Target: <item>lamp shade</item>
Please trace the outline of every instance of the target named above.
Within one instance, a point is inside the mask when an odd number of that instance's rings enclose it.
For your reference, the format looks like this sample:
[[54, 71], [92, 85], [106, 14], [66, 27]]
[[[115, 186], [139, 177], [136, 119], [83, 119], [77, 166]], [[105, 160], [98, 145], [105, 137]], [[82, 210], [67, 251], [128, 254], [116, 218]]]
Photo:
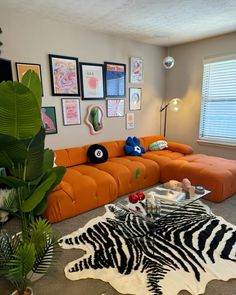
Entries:
[[168, 108], [172, 111], [176, 112], [180, 110], [178, 109], [180, 109], [182, 104], [182, 100], [178, 98], [173, 98], [168, 104]]

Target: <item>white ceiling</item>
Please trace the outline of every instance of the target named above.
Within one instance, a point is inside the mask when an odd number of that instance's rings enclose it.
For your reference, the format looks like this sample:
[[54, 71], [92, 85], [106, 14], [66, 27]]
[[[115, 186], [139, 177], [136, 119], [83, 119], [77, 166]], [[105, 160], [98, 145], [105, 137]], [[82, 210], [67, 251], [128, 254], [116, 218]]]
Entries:
[[169, 46], [214, 36], [230, 32], [236, 31], [236, 0], [133, 0], [0, 0], [0, 7], [3, 6], [22, 11], [25, 13], [41, 15], [47, 18], [73, 23], [91, 29], [119, 35], [142, 42], [164, 46]]

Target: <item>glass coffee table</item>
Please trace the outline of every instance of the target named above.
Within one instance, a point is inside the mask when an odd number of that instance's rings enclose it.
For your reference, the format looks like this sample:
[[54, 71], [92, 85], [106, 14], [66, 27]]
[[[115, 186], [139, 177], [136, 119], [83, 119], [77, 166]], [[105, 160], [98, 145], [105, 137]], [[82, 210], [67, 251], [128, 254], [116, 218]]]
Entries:
[[[192, 194], [186, 194], [185, 192], [166, 189], [161, 185], [157, 185], [153, 187], [142, 191], [144, 192], [145, 198], [143, 201], [139, 201], [139, 203], [137, 207], [129, 202], [129, 198], [127, 197], [115, 203], [117, 207], [130, 213], [135, 215], [138, 218], [144, 219], [149, 226], [146, 235], [155, 230], [159, 222], [166, 218], [170, 218], [176, 212], [180, 210], [186, 210], [187, 207], [201, 199], [205, 196], [209, 194], [211, 191], [205, 189], [202, 193], [194, 193], [194, 187], [192, 187]], [[148, 208], [148, 200], [150, 197], [152, 200], [152, 206], [154, 202], [154, 206]], [[132, 236], [131, 238], [136, 238], [143, 236], [143, 235]]]

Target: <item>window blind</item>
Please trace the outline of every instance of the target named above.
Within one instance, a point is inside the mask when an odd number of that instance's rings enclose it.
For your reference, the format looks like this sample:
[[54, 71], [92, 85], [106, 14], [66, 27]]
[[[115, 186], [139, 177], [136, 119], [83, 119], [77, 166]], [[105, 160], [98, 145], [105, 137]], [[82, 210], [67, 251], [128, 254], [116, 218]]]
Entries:
[[202, 99], [200, 120], [199, 139], [211, 142], [216, 142], [228, 144], [236, 144], [236, 59], [210, 62], [204, 62], [203, 80], [202, 91]]

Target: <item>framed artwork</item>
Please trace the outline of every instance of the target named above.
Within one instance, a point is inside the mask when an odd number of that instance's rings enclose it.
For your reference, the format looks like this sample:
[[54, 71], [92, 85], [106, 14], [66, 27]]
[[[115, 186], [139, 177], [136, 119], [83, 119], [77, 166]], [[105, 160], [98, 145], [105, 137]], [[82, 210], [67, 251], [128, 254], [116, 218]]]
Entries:
[[108, 99], [107, 102], [107, 117], [120, 117], [124, 116], [124, 100], [122, 99]]
[[26, 71], [27, 72], [29, 70], [33, 70], [38, 76], [41, 82], [42, 86], [42, 96], [43, 94], [43, 88], [42, 79], [41, 66], [40, 64], [24, 63], [20, 63], [16, 62], [16, 68], [17, 80], [20, 82]]
[[85, 118], [85, 122], [88, 126], [90, 130], [90, 134], [93, 135], [100, 133], [103, 129], [103, 121], [104, 113], [102, 107], [98, 105], [89, 105], [87, 111], [86, 117]]
[[45, 129], [46, 133], [47, 134], [56, 134], [57, 132], [57, 127], [56, 116], [55, 107], [43, 107], [41, 108], [41, 112], [42, 124]]
[[84, 63], [80, 63], [81, 86], [82, 88], [82, 99], [85, 100], [95, 100], [104, 99], [104, 66], [101, 64]]
[[80, 125], [81, 123], [80, 106], [79, 99], [75, 98], [62, 98], [62, 102], [63, 120], [63, 124], [64, 126], [73, 125]]
[[140, 83], [144, 82], [144, 72], [143, 63], [143, 59], [138, 57], [131, 57], [130, 60], [130, 82], [133, 83]]
[[51, 79], [52, 95], [59, 96], [76, 96], [80, 95], [79, 89], [78, 70], [78, 59], [74, 57], [61, 56], [57, 55], [53, 55], [49, 54], [50, 71]]
[[0, 82], [5, 81], [13, 81], [12, 71], [11, 60], [7, 60], [7, 59], [0, 58]]
[[141, 110], [141, 105], [142, 93], [142, 89], [140, 88], [130, 88], [129, 91], [129, 110]]
[[124, 64], [105, 62], [105, 79], [106, 97], [112, 98], [113, 96], [114, 98], [121, 97], [125, 97], [126, 93], [126, 65]]
[[126, 129], [134, 129], [134, 113], [127, 113], [126, 116]]

